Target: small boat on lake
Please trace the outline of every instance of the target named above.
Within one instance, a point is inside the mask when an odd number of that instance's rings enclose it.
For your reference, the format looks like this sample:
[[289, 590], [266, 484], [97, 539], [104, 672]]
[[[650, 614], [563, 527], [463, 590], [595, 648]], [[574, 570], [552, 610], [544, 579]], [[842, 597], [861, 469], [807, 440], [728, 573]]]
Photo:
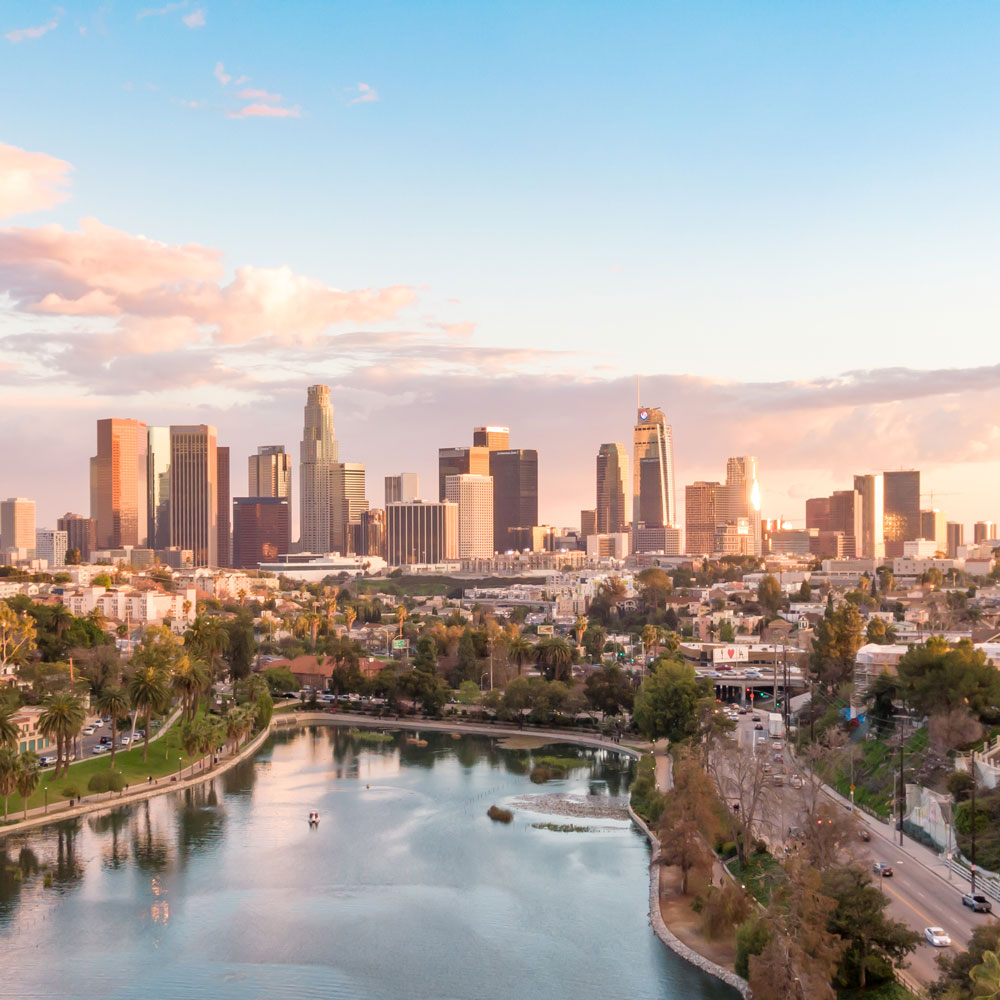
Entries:
[[319, 821], [319, 816], [318, 812], [314, 810], [309, 813], [308, 822], [310, 827], [313, 828], [318, 827]]

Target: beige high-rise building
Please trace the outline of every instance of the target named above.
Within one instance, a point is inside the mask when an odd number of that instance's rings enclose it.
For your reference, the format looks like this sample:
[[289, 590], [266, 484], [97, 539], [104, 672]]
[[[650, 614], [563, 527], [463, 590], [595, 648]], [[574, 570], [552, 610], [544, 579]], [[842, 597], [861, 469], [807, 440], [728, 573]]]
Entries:
[[171, 452], [170, 465], [170, 496], [171, 546], [192, 550], [195, 566], [219, 566], [218, 481], [217, 429], [210, 425], [179, 425], [170, 427]]
[[304, 417], [303, 437], [300, 448], [300, 547], [302, 551], [324, 554], [332, 550], [331, 528], [333, 524], [331, 496], [332, 468], [339, 458], [334, 427], [334, 411], [330, 399], [330, 388], [324, 385], [315, 385], [308, 388]]
[[147, 426], [144, 422], [132, 419], [109, 418], [97, 421], [97, 454], [95, 458], [96, 488], [93, 494], [97, 509], [90, 512], [97, 522], [97, 540], [99, 548], [144, 547], [148, 544], [148, 476], [147, 457], [148, 445]]
[[336, 462], [331, 466], [330, 507], [330, 542], [333, 549], [345, 554], [351, 550], [349, 535], [349, 525], [360, 523], [362, 513], [367, 510], [369, 506], [366, 494], [366, 474], [364, 464]]
[[66, 562], [66, 556], [68, 548], [68, 536], [66, 530], [52, 529], [38, 529], [36, 533], [35, 548], [35, 558], [46, 560], [50, 568], [64, 566]]
[[996, 540], [998, 538], [997, 523], [993, 521], [984, 520], [975, 522], [974, 526], [973, 539], [974, 544], [979, 544], [986, 541]]
[[446, 478], [446, 500], [456, 504], [458, 509], [458, 557], [462, 559], [490, 558], [493, 554], [494, 531], [493, 480], [491, 476], [471, 475], [453, 475]]
[[484, 446], [439, 448], [439, 500], [443, 501], [446, 496], [445, 479], [450, 475], [470, 474], [487, 476], [491, 474], [491, 450]]
[[384, 480], [385, 504], [397, 502], [408, 502], [419, 499], [419, 477], [417, 473], [404, 473], [396, 475], [386, 476]]
[[285, 451], [284, 446], [258, 446], [257, 453], [248, 457], [248, 496], [257, 497], [292, 499], [292, 457]]
[[458, 558], [458, 505], [448, 501], [435, 502], [415, 501], [410, 503], [393, 503], [386, 507], [387, 562], [391, 565], [438, 563]]
[[148, 432], [147, 480], [148, 494], [148, 543], [150, 548], [159, 549], [166, 549], [170, 544], [169, 474], [170, 464], [170, 427], [149, 426]]
[[715, 541], [716, 529], [719, 522], [718, 495], [723, 488], [721, 483], [712, 481], [699, 481], [685, 487], [685, 551], [691, 555], [711, 555], [715, 549]]
[[628, 459], [624, 444], [619, 443], [605, 443], [600, 446], [596, 461], [596, 532], [601, 534], [627, 531], [628, 519], [626, 508], [626, 485], [628, 473]]
[[920, 511], [920, 537], [926, 540], [936, 542], [938, 551], [946, 554], [948, 546], [947, 520], [944, 514], [938, 509]]
[[948, 558], [956, 558], [958, 547], [964, 545], [964, 523], [948, 521], [946, 526], [947, 540], [947, 548], [946, 552]]
[[859, 556], [865, 558], [881, 558], [885, 556], [884, 528], [884, 474], [854, 475], [854, 489], [861, 497], [862, 542]]
[[487, 447], [490, 451], [499, 450], [505, 450], [510, 448], [510, 432], [509, 427], [497, 426], [474, 427], [473, 436], [473, 446]]
[[22, 549], [29, 553], [35, 549], [36, 541], [36, 502], [30, 499], [17, 497], [0, 502], [0, 555], [10, 549]]
[[[756, 456], [737, 456], [728, 458], [726, 484], [717, 493], [717, 516], [719, 525], [730, 524], [737, 525], [737, 537], [746, 540], [746, 554], [759, 556], [762, 551], [761, 518], [761, 499]], [[727, 547], [731, 545], [730, 534], [723, 532]]]

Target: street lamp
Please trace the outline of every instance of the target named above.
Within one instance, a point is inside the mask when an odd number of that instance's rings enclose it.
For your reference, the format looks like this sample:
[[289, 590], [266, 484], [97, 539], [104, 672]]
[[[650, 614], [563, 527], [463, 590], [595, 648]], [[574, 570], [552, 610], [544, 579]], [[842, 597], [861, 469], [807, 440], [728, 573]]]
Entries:
[[182, 766], [182, 762], [183, 758], [179, 756], [178, 759], [178, 778], [180, 778]]

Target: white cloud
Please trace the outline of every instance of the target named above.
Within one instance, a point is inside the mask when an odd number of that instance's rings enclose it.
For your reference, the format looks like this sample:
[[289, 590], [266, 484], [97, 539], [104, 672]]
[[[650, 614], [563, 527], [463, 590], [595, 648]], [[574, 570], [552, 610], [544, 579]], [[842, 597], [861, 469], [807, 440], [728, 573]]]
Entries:
[[379, 102], [379, 95], [376, 89], [367, 83], [359, 82], [355, 87], [347, 88], [347, 91], [356, 95], [347, 103], [352, 104]]
[[190, 28], [194, 28], [203, 27], [206, 22], [204, 11], [201, 9], [197, 9], [183, 16], [182, 20], [185, 25]]
[[222, 86], [227, 86], [233, 77], [225, 72], [224, 64], [220, 61], [216, 63], [214, 74], [213, 74]]
[[11, 44], [17, 44], [23, 41], [39, 38], [58, 27], [61, 17], [64, 12], [63, 8], [56, 8], [55, 14], [50, 20], [40, 25], [8, 31], [4, 36]]

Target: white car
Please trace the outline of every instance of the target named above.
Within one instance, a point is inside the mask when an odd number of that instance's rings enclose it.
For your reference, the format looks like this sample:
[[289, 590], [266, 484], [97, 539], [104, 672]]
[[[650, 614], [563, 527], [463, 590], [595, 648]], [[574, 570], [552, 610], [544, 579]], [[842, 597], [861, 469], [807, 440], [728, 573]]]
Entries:
[[85, 727], [82, 731], [82, 735], [90, 735], [94, 734], [95, 730], [92, 725]]
[[95, 755], [101, 754], [110, 751], [110, 747], [105, 744], [97, 744], [92, 748], [91, 753]]
[[952, 941], [949, 935], [940, 927], [930, 926], [932, 927], [926, 927], [924, 931], [925, 937], [929, 944], [935, 947], [947, 947], [951, 945]]
[[53, 766], [56, 762], [56, 757], [49, 755], [44, 755], [39, 758], [39, 762], [40, 766], [44, 767]]
[[98, 717], [92, 724], [93, 728], [102, 728], [104, 725], [104, 721]]

